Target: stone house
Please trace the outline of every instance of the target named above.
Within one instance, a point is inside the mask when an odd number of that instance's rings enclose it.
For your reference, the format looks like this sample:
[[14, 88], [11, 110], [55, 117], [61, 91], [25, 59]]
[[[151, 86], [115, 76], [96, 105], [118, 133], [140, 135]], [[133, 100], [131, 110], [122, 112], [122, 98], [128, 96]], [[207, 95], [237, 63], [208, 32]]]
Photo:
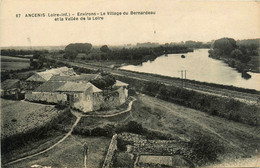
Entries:
[[128, 84], [118, 81], [117, 81], [113, 87], [113, 91], [107, 91], [105, 92], [95, 86], [88, 81], [102, 77], [98, 74], [83, 74], [85, 75], [65, 76], [60, 76], [56, 75], [52, 76], [49, 80], [41, 85], [33, 91], [26, 93], [25, 98], [26, 100], [36, 102], [43, 102], [51, 104], [57, 104], [68, 105], [72, 108], [84, 112], [88, 112], [98, 110], [114, 108], [119, 106], [126, 102], [128, 96], [128, 92], [127, 90]]

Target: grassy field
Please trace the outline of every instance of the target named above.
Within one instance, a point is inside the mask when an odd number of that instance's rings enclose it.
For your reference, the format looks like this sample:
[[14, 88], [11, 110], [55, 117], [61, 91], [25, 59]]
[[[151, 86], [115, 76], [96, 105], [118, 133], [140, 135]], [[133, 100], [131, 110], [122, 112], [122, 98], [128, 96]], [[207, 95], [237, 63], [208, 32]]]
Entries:
[[187, 108], [180, 106], [148, 96], [139, 96], [139, 100], [134, 104], [134, 108], [131, 114], [132, 119], [142, 124], [143, 126], [154, 130], [172, 134], [173, 135], [178, 136], [183, 139], [190, 139], [195, 136], [199, 133], [203, 135], [211, 136], [221, 144], [224, 148], [224, 152], [218, 159], [221, 161], [231, 158], [250, 157], [257, 154], [256, 152], [260, 150], [260, 137], [259, 128], [252, 126], [247, 125], [210, 115], [199, 111]]
[[60, 167], [77, 168], [84, 167], [83, 160], [83, 148], [84, 143], [88, 143], [88, 150], [87, 167], [90, 168], [95, 168], [102, 167], [103, 162], [110, 142], [110, 138], [102, 137], [85, 137], [73, 135], [68, 138], [61, 144], [60, 144], [54, 149], [46, 153], [30, 159], [19, 162], [18, 163], [7, 166], [5, 167], [12, 168], [20, 167], [18, 168], [30, 167], [33, 165], [37, 165], [53, 167]]
[[160, 99], [144, 95], [139, 95], [133, 105], [133, 108], [131, 112], [126, 114], [111, 118], [104, 119], [98, 118], [82, 118], [78, 126], [82, 128], [92, 129], [96, 127], [105, 128], [108, 126], [112, 126], [118, 127], [118, 125], [126, 124], [130, 121], [135, 121], [139, 123], [148, 130], [158, 132], [165, 135], [171, 135], [185, 141], [193, 141], [195, 137], [201, 136], [202, 137], [211, 137], [202, 143], [209, 143], [208, 141], [219, 142], [216, 145], [223, 147], [222, 153], [216, 157], [220, 162], [227, 161], [238, 158], [248, 158], [257, 155], [260, 148], [260, 131], [258, 127], [244, 124], [215, 116], [196, 110], [161, 100]]
[[19, 70], [21, 69], [28, 68], [30, 65], [30, 60], [26, 58], [13, 57], [7, 56], [1, 56], [1, 71]]
[[48, 105], [38, 104], [29, 102], [21, 101], [15, 101], [11, 100], [1, 99], [1, 126], [2, 130], [1, 133], [1, 137], [2, 139], [8, 137], [18, 134], [27, 132], [38, 127], [41, 127], [54, 118], [58, 116], [61, 111], [57, 110], [54, 106]]

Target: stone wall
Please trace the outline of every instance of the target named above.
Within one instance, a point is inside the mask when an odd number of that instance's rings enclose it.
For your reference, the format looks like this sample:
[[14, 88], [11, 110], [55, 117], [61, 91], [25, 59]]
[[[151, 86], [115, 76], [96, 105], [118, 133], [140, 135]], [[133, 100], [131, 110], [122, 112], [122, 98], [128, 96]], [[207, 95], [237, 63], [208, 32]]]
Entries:
[[171, 155], [176, 153], [181, 147], [181, 145], [175, 140], [152, 140], [145, 138], [145, 136], [135, 134], [127, 133], [120, 133], [122, 134], [118, 134], [118, 139], [120, 139], [126, 143], [124, 144], [131, 144], [133, 147], [133, 152], [138, 153], [146, 154], [152, 153], [156, 153], [162, 155]]
[[110, 168], [112, 164], [112, 161], [114, 153], [117, 148], [117, 134], [113, 135], [113, 136], [111, 140], [111, 142], [109, 146], [105, 160], [103, 164], [102, 168]]
[[54, 104], [66, 104], [67, 100], [67, 95], [63, 93], [59, 93], [45, 92], [32, 92], [30, 93], [26, 93], [25, 96], [25, 100], [33, 102], [44, 102]]

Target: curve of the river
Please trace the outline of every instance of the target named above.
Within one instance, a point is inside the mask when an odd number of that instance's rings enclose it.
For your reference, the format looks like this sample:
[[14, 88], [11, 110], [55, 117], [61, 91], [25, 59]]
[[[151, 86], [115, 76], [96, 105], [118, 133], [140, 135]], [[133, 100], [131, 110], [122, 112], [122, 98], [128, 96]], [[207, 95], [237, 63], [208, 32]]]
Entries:
[[[252, 77], [249, 79], [245, 79], [241, 77], [241, 73], [237, 72], [237, 70], [228, 66], [227, 64], [220, 60], [213, 59], [208, 56], [208, 49], [197, 49], [192, 52], [185, 54], [185, 58], [181, 58], [181, 54], [168, 54], [168, 56], [163, 55], [157, 58], [153, 61], [148, 61], [136, 66], [132, 65], [124, 66], [120, 69], [149, 73], [158, 74], [166, 76], [177, 77], [181, 77], [181, 71], [186, 69], [186, 78], [188, 79], [200, 81], [205, 82], [221, 84], [228, 85], [232, 85], [238, 87], [253, 89], [260, 90], [260, 73], [254, 73], [248, 72]], [[185, 74], [183, 71], [183, 78]]]

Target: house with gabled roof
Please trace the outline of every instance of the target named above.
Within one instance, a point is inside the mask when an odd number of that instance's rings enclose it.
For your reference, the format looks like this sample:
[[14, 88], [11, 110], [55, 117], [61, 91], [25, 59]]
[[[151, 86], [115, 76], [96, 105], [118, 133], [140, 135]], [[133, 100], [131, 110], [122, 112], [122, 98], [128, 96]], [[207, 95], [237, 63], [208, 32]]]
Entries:
[[93, 111], [93, 96], [102, 92], [103, 91], [99, 89], [92, 84], [88, 82], [89, 83], [82, 83], [62, 81], [48, 81], [43, 84], [33, 91], [25, 94], [25, 100], [35, 102], [45, 103], [50, 104], [54, 104], [69, 105], [73, 108], [77, 109], [84, 112]]

